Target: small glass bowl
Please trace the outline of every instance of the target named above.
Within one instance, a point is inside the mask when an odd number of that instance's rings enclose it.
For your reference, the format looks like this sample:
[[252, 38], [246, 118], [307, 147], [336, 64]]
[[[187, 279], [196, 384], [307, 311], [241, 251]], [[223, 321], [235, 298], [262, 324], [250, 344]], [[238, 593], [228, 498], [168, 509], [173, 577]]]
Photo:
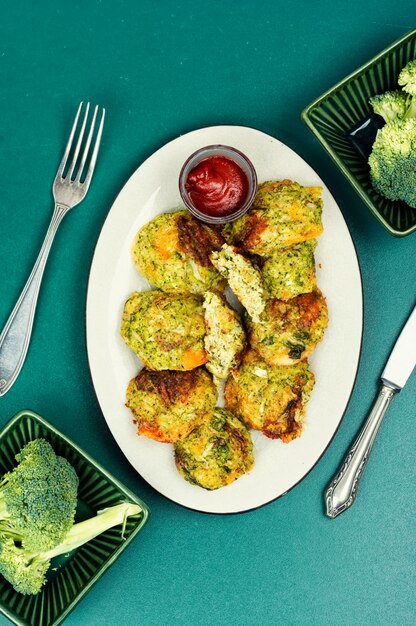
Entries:
[[[253, 202], [257, 188], [257, 176], [253, 165], [249, 159], [241, 152], [233, 147], [222, 145], [210, 145], [202, 148], [193, 153], [185, 162], [181, 170], [179, 177], [179, 189], [181, 197], [185, 205], [193, 215], [203, 222], [215, 224], [231, 222], [242, 216], [250, 207]], [[208, 215], [197, 209], [192, 202], [186, 189], [186, 181], [191, 170], [195, 167], [202, 161], [213, 156], [223, 156], [235, 162], [242, 170], [247, 177], [248, 185], [248, 191], [247, 196], [243, 204], [232, 213], [227, 215], [217, 216]]]

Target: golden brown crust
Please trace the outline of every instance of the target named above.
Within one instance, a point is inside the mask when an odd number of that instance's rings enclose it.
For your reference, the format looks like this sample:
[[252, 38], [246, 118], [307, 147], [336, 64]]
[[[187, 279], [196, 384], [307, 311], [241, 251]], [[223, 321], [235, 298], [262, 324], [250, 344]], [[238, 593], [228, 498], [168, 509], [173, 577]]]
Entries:
[[126, 396], [126, 405], [132, 412], [137, 423], [137, 433], [163, 443], [173, 443], [185, 437], [197, 426], [210, 419], [217, 399], [217, 392], [211, 376], [205, 369], [201, 368], [190, 371], [151, 371], [143, 368], [136, 377], [131, 380], [128, 386]]
[[297, 296], [297, 303], [299, 307], [300, 316], [299, 317], [299, 328], [310, 328], [314, 322], [318, 320], [321, 314], [323, 297], [319, 290], [315, 290], [315, 291]]
[[160, 214], [141, 228], [134, 239], [131, 251], [135, 265], [151, 284], [166, 292], [173, 293], [188, 293], [202, 294], [208, 289], [221, 289], [225, 286], [225, 282], [214, 268], [209, 259], [209, 253], [221, 247], [223, 240], [219, 232], [200, 222], [186, 211], [179, 211]]
[[242, 229], [235, 238], [235, 243], [242, 248], [248, 250], [255, 250], [261, 241], [261, 234], [267, 229], [269, 224], [266, 216], [261, 213], [261, 211], [252, 211], [248, 220], [246, 220]]
[[234, 222], [224, 231], [228, 242], [236, 243], [251, 253], [267, 257], [276, 252], [279, 248], [286, 247], [317, 237], [323, 230], [321, 218], [322, 208], [321, 187], [305, 187], [289, 180], [282, 181], [267, 181], [259, 185], [253, 204], [249, 211]]
[[277, 299], [269, 300], [270, 312], [271, 316], [278, 316], [282, 323], [282, 330], [286, 330], [287, 326], [292, 325], [292, 318], [296, 312], [296, 323], [299, 328], [310, 328], [314, 322], [318, 319], [321, 313], [322, 305], [322, 293], [318, 290], [306, 294], [302, 294], [293, 298], [288, 301], [284, 301]]
[[326, 301], [321, 292], [317, 289], [312, 292], [300, 295], [285, 301], [274, 298], [268, 301], [258, 324], [247, 318], [248, 333], [250, 344], [265, 360], [270, 365], [292, 365], [305, 359], [311, 354], [323, 337], [328, 321], [328, 313]]
[[300, 414], [303, 410], [302, 392], [302, 388], [304, 384], [299, 378], [295, 378], [292, 390], [296, 397], [289, 402], [281, 418], [278, 422], [271, 420], [265, 420], [263, 427], [263, 433], [268, 437], [273, 439], [280, 438], [284, 443], [288, 443], [301, 435], [303, 428], [303, 422], [296, 422], [296, 416]]
[[178, 231], [178, 249], [193, 258], [196, 263], [203, 267], [213, 267], [210, 258], [210, 254], [214, 251], [219, 250], [225, 241], [218, 232], [203, 224], [191, 215], [180, 213], [176, 219], [176, 223]]
[[166, 408], [178, 402], [185, 403], [188, 399], [197, 382], [197, 370], [192, 370], [183, 372], [167, 370], [163, 372], [163, 378], [158, 372], [145, 369], [142, 369], [134, 380], [137, 390], [158, 394]]
[[224, 393], [226, 408], [234, 413], [250, 428], [262, 431], [265, 436], [274, 439], [278, 438], [287, 443], [300, 436], [302, 432], [305, 407], [312, 389], [314, 379], [313, 374], [309, 371], [306, 363], [301, 363], [294, 366], [270, 366], [253, 350], [248, 350], [241, 365], [233, 371], [226, 383]]

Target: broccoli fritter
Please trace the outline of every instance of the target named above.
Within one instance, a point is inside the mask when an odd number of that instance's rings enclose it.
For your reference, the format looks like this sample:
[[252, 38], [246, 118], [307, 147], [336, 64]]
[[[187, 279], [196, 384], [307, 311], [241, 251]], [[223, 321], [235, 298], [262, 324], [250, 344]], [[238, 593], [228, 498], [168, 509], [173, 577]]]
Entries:
[[173, 443], [188, 435], [199, 424], [210, 419], [217, 400], [217, 392], [211, 376], [204, 368], [199, 368], [189, 371], [151, 371], [143, 368], [137, 376], [130, 381], [127, 390], [127, 401], [126, 406], [130, 408], [137, 422], [138, 428], [138, 435], [143, 435], [160, 442]]
[[305, 187], [289, 180], [270, 181], [260, 184], [251, 209], [244, 215], [230, 224], [223, 230], [226, 240], [253, 254], [268, 256], [279, 248], [291, 246], [300, 242], [315, 238], [321, 234], [323, 230], [321, 219], [322, 209], [321, 187]]
[[202, 424], [191, 432], [186, 438], [175, 444], [175, 461], [179, 472], [189, 482], [209, 490], [213, 490], [228, 485], [252, 469], [254, 462], [251, 437], [245, 426], [230, 412], [217, 407], [213, 412], [210, 422]]
[[203, 364], [208, 360], [204, 347], [205, 325], [201, 297], [192, 294], [184, 295], [165, 294], [159, 291], [148, 291], [146, 292], [134, 292], [126, 302], [124, 310], [121, 328], [121, 334], [126, 343], [140, 358], [149, 370], [190, 370]]
[[230, 307], [222, 295], [208, 291], [205, 295], [203, 304], [206, 330], [204, 343], [208, 358], [206, 366], [209, 371], [215, 376], [220, 379], [227, 378], [229, 371], [239, 363], [246, 344], [246, 336], [239, 316], [235, 310]]
[[234, 412], [250, 428], [262, 431], [268, 438], [279, 439], [286, 443], [299, 436], [302, 432], [305, 409], [314, 385], [314, 375], [309, 370], [306, 361], [292, 366], [272, 366], [266, 363], [254, 350], [250, 350], [245, 356], [240, 366], [233, 371], [225, 386], [225, 394], [226, 408]]
[[259, 322], [255, 323], [247, 318], [248, 333], [250, 344], [270, 365], [292, 365], [308, 357], [322, 339], [328, 322], [328, 313], [325, 299], [318, 289], [310, 293], [300, 295], [285, 302], [277, 299], [269, 300]]
[[309, 241], [300, 243], [288, 248], [283, 248], [275, 252], [264, 261], [261, 270], [264, 284], [268, 297], [275, 298], [286, 301], [298, 295], [311, 292], [316, 288], [316, 278], [314, 256], [314, 251], [317, 243], [314, 239]]
[[219, 252], [213, 252], [211, 258], [214, 265], [222, 275], [228, 282], [230, 287], [251, 318], [257, 321], [265, 305], [265, 300], [263, 282], [261, 274], [258, 268], [253, 265], [250, 260], [241, 254], [236, 247], [224, 244]]
[[210, 254], [215, 250], [219, 250], [223, 243], [223, 238], [216, 230], [202, 223], [186, 211], [179, 211], [174, 213], [164, 213], [159, 215], [140, 229], [135, 238], [132, 248], [132, 256], [137, 267], [150, 283], [166, 292], [203, 294], [207, 289], [222, 289], [225, 282], [210, 261]]

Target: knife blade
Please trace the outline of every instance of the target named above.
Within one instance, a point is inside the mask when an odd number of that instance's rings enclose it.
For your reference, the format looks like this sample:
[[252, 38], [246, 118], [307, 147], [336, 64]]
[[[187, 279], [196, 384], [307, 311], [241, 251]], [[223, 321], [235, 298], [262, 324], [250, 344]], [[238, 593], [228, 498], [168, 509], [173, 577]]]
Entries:
[[399, 390], [403, 388], [411, 374], [416, 364], [416, 305], [400, 334], [389, 357], [381, 376], [382, 381], [386, 385], [391, 386]]
[[347, 453], [338, 471], [333, 478], [325, 491], [326, 513], [328, 517], [335, 518], [349, 508], [354, 503], [360, 478], [368, 460], [374, 441], [382, 420], [394, 396], [404, 387], [416, 364], [416, 307], [415, 307], [402, 330], [389, 357], [381, 376], [382, 384], [377, 398], [369, 415], [352, 446]]

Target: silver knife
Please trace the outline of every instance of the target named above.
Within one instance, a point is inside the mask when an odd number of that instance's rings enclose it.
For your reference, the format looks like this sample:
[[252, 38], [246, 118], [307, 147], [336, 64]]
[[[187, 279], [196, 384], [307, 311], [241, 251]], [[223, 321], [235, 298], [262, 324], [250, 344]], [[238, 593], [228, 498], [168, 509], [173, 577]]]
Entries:
[[344, 459], [339, 470], [330, 483], [325, 491], [326, 513], [328, 517], [335, 518], [349, 508], [354, 503], [357, 491], [358, 483], [369, 457], [371, 449], [382, 420], [395, 394], [404, 387], [416, 364], [416, 306], [407, 321], [398, 338], [382, 373], [381, 378], [382, 383], [378, 396], [368, 417], [357, 437]]

